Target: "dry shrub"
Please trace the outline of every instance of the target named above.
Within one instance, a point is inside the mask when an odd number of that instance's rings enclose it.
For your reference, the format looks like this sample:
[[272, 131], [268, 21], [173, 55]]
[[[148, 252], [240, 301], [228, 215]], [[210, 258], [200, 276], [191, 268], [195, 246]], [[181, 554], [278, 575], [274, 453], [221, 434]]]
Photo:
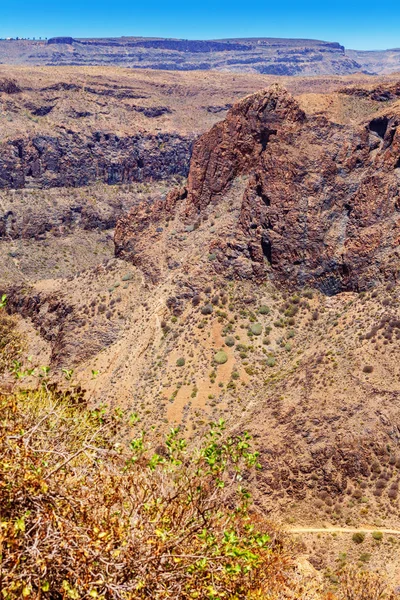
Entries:
[[354, 567], [349, 567], [343, 571], [340, 577], [340, 582], [339, 591], [333, 595], [328, 595], [326, 600], [395, 600], [395, 594], [389, 589], [388, 582], [380, 574], [367, 571], [358, 570]]
[[160, 599], [273, 598], [284, 587], [291, 568], [291, 560], [278, 533], [251, 510], [250, 498], [242, 479], [257, 464], [257, 453], [252, 452], [248, 435], [232, 437], [225, 435], [223, 422], [213, 425], [198, 447], [190, 451], [176, 429], [171, 431], [155, 453], [146, 435], [138, 432], [138, 423], [120, 410], [108, 415], [102, 410], [90, 411], [76, 404], [74, 396], [50, 391], [45, 383], [38, 391], [0, 396], [0, 497], [2, 564], [0, 588], [3, 598], [45, 598]]
[[21, 339], [16, 330], [16, 321], [15, 317], [9, 316], [0, 306], [0, 374], [1, 374], [10, 369], [14, 360], [16, 360], [21, 351], [22, 343]]

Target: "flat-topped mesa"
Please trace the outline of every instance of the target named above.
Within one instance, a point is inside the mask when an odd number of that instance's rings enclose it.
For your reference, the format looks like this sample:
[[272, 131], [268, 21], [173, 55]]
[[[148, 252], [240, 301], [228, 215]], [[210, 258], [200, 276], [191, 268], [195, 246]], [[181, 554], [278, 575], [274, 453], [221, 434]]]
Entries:
[[[145, 240], [146, 233], [133, 214], [122, 221], [116, 232], [117, 254], [141, 265], [151, 263], [151, 248], [157, 240], [157, 222], [174, 216], [184, 222], [200, 223], [212, 213], [214, 205], [219, 204], [229, 219], [229, 228], [213, 227], [212, 239], [204, 238], [214, 258], [211, 267], [225, 276], [252, 277], [258, 280], [270, 277], [292, 287], [307, 285], [317, 287], [328, 295], [348, 290], [362, 290], [384, 280], [392, 281], [400, 277], [400, 106], [393, 104], [377, 113], [374, 106], [371, 118], [357, 125], [335, 123], [320, 115], [306, 115], [289, 93], [277, 85], [245, 98], [232, 108], [224, 119], [194, 143], [187, 186], [172, 192], [162, 206], [158, 204], [150, 216], [147, 210], [146, 220], [152, 224], [151, 242]], [[199, 245], [206, 243], [199, 236]]]
[[233, 106], [229, 111], [224, 121], [217, 124], [208, 132], [200, 137], [194, 145], [193, 149], [187, 186], [187, 207], [186, 211], [188, 215], [195, 210], [200, 211], [212, 201], [222, 195], [235, 177], [251, 172], [259, 161], [261, 155], [267, 148], [271, 136], [276, 135], [283, 126], [297, 125], [305, 121], [306, 116], [292, 96], [284, 89], [276, 84], [269, 88], [248, 96]]

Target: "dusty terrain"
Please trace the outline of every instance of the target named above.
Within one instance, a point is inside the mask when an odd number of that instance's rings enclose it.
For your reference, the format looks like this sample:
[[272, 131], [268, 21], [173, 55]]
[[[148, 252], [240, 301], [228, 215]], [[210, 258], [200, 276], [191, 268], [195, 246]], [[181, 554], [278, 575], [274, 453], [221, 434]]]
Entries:
[[[5, 145], [22, 138], [59, 137], [63, 126], [86, 138], [101, 130], [102, 135], [134, 136], [173, 135], [192, 140], [180, 173], [170, 173], [162, 157], [165, 147], [150, 150], [152, 173], [109, 181], [94, 166], [94, 181], [70, 183], [76, 163], [39, 160], [39, 172], [18, 185], [3, 177], [0, 198], [1, 291], [8, 294], [8, 310], [16, 314], [27, 341], [24, 358], [32, 355], [32, 366], [50, 365], [52, 376], [63, 383], [62, 369], [74, 369], [72, 384], [84, 385], [91, 405], [128, 406], [158, 432], [178, 423], [191, 439], [211, 420], [223, 418], [231, 430], [249, 430], [256, 439], [263, 468], [253, 486], [258, 504], [304, 540], [304, 553], [322, 574], [332, 578], [339, 560], [385, 569], [397, 586], [400, 465], [400, 368], [398, 347], [400, 336], [398, 231], [399, 165], [399, 86], [395, 77], [374, 79], [366, 76], [279, 80], [280, 87], [269, 87], [277, 78], [247, 75], [116, 71], [105, 69], [60, 70], [0, 67], [0, 79], [14, 80], [21, 92], [2, 92]], [[156, 117], [125, 111], [122, 100], [107, 94], [103, 100], [110, 119], [96, 122], [97, 95], [83, 92], [84, 85], [117, 93], [130, 89], [146, 96], [146, 107], [166, 106], [172, 111]], [[82, 87], [76, 107], [94, 113], [75, 124], [68, 112], [75, 92], [66, 86], [58, 88], [56, 106], [26, 129], [31, 120], [26, 102], [47, 103], [48, 87], [71, 82]], [[24, 172], [24, 152], [5, 171]], [[117, 142], [113, 141], [113, 163], [116, 170], [121, 156]], [[134, 151], [124, 155], [129, 168], [137, 162]], [[352, 537], [359, 529], [368, 533], [359, 544]], [[59, 178], [57, 186], [49, 185], [48, 170]], [[336, 285], [324, 285], [331, 276]]]

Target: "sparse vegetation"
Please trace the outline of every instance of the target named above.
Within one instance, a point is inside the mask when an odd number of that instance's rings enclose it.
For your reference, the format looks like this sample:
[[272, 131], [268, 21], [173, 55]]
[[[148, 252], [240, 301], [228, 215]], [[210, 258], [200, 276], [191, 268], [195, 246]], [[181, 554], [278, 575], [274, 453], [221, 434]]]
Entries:
[[[25, 584], [0, 593], [4, 600], [19, 596], [54, 600], [97, 597], [101, 600], [127, 600], [138, 595], [163, 600], [169, 595], [227, 600], [277, 600], [270, 588], [267, 592], [253, 564], [248, 574], [243, 557], [230, 556], [229, 568], [239, 560], [243, 582], [225, 579], [228, 567], [221, 522], [213, 521], [216, 555], [197, 532], [188, 542], [182, 539], [192, 523], [202, 523], [191, 500], [204, 507], [196, 494], [198, 485], [206, 485], [230, 526], [229, 513], [241, 512], [236, 485], [256, 492], [258, 506], [251, 505], [237, 535], [252, 550], [247, 521], [271, 535], [270, 552], [280, 551], [286, 562], [279, 573], [283, 587], [300, 552], [302, 556], [289, 590], [277, 592], [279, 600], [327, 600], [369, 597], [380, 585], [389, 599], [383, 580], [398, 572], [400, 460], [398, 432], [400, 376], [400, 309], [397, 256], [387, 235], [379, 252], [382, 270], [373, 256], [367, 271], [376, 274], [372, 291], [368, 274], [354, 282], [367, 290], [361, 293], [351, 291], [359, 262], [345, 264], [362, 246], [343, 244], [343, 264], [333, 265], [320, 250], [344, 233], [337, 226], [344, 186], [320, 212], [318, 178], [299, 177], [299, 195], [313, 196], [308, 233], [300, 246], [287, 238], [301, 211], [296, 201], [290, 211], [263, 194], [271, 188], [261, 168], [254, 183], [251, 173], [232, 178], [228, 193], [215, 194], [191, 213], [188, 182], [178, 176], [166, 181], [119, 183], [119, 178], [136, 177], [134, 168], [109, 172], [113, 185], [98, 183], [81, 187], [38, 189], [41, 183], [62, 183], [57, 172], [47, 179], [45, 162], [50, 158], [58, 164], [58, 150], [51, 140], [54, 114], [69, 140], [78, 123], [66, 110], [69, 101], [103, 107], [79, 122], [82, 133], [89, 131], [98, 149], [104, 143], [104, 167], [89, 177], [108, 174], [108, 159], [122, 148], [129, 154], [131, 123], [119, 117], [128, 105], [138, 136], [145, 135], [147, 116], [134, 117], [141, 100], [113, 100], [132, 76], [127, 72], [117, 79], [63, 68], [66, 86], [73, 71], [78, 83], [103, 91], [105, 98], [84, 89], [51, 91], [53, 69], [44, 69], [33, 86], [27, 85], [31, 76], [25, 69], [18, 76], [24, 93], [4, 99], [3, 140], [25, 163], [37, 153], [30, 134], [45, 144], [43, 170], [28, 176], [33, 189], [1, 190], [2, 226], [1, 285], [10, 298], [0, 297], [0, 385], [3, 402], [4, 453], [14, 453], [22, 475], [13, 471], [14, 458], [3, 458], [0, 488], [7, 514], [7, 586]], [[184, 121], [185, 135], [164, 136], [165, 124], [173, 132], [191, 102], [210, 123], [223, 117], [208, 110], [201, 84], [194, 95], [184, 93], [183, 74], [166, 75], [173, 87], [135, 77], [128, 98], [145, 86], [165, 97], [175, 114], [152, 118], [151, 132], [144, 146], [138, 137], [138, 168], [145, 179], [152, 170], [153, 153], [160, 152], [174, 171], [175, 155], [182, 166], [200, 122]], [[221, 433], [221, 443], [249, 427], [260, 446], [263, 471], [256, 475], [247, 468], [237, 477], [230, 458], [220, 482], [196, 476], [194, 464], [211, 424], [226, 418], [229, 431]], [[348, 116], [366, 132], [366, 115], [373, 103], [380, 111], [382, 102], [338, 93], [332, 105], [324, 95], [324, 112], [340, 117], [339, 137], [345, 133]], [[27, 117], [31, 133], [24, 132], [22, 115], [39, 86], [59, 100], [48, 117]], [[325, 531], [299, 535], [296, 549], [262, 515], [269, 510], [295, 532], [304, 523]], [[185, 444], [180, 465], [171, 464], [166, 435], [179, 424], [175, 439]], [[358, 191], [373, 203], [380, 178], [397, 174], [377, 168], [376, 178]], [[234, 96], [249, 86], [244, 74], [225, 82]], [[379, 231], [365, 213], [365, 253]], [[126, 215], [116, 226], [126, 228], [126, 242], [117, 234], [118, 259], [114, 257], [113, 229], [121, 214]], [[311, 237], [317, 233], [317, 220], [325, 213], [332, 227], [323, 228], [313, 250]], [[262, 257], [261, 235], [272, 242], [272, 264]], [[357, 578], [352, 568], [382, 570], [383, 576]], [[259, 227], [262, 222], [282, 231], [282, 240]], [[318, 113], [316, 93], [301, 105]], [[221, 103], [225, 92], [215, 79], [213, 97]], [[127, 408], [141, 412], [140, 426], [127, 414]], [[376, 209], [372, 219], [386, 219], [388, 212]], [[349, 221], [358, 228], [358, 204]], [[22, 415], [10, 416], [7, 401]], [[300, 164], [293, 154], [290, 175]], [[251, 580], [257, 588], [237, 587]], [[180, 533], [173, 527], [175, 519], [183, 525]], [[86, 392], [77, 394], [79, 377]], [[360, 137], [348, 133], [350, 146]], [[152, 92], [142, 102], [151, 107]], [[205, 193], [217, 189], [204, 182]], [[354, 530], [366, 538], [352, 540]], [[321, 289], [302, 289], [303, 282]], [[343, 282], [348, 292], [339, 294]], [[214, 589], [215, 576], [222, 584]]]
[[[21, 352], [23, 345], [23, 341], [18, 333], [16, 329], [16, 319], [6, 313], [4, 309], [0, 306], [0, 375], [6, 371], [12, 368], [13, 363], [17, 360]], [[3, 303], [4, 308], [6, 300], [4, 296]]]
[[261, 305], [258, 311], [259, 313], [263, 315], [267, 315], [270, 314], [270, 309], [269, 307], [265, 305]]

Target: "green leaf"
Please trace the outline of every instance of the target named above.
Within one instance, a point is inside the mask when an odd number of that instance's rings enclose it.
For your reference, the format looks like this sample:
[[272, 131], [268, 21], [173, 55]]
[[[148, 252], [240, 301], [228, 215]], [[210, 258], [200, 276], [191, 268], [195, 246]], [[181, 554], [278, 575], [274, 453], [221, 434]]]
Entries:
[[63, 367], [62, 372], [64, 375], [66, 380], [70, 381], [73, 375], [74, 371], [73, 369], [68, 369], [64, 368]]
[[18, 531], [25, 532], [25, 518], [23, 517], [19, 517], [21, 518], [17, 518], [14, 525], [15, 530]]

